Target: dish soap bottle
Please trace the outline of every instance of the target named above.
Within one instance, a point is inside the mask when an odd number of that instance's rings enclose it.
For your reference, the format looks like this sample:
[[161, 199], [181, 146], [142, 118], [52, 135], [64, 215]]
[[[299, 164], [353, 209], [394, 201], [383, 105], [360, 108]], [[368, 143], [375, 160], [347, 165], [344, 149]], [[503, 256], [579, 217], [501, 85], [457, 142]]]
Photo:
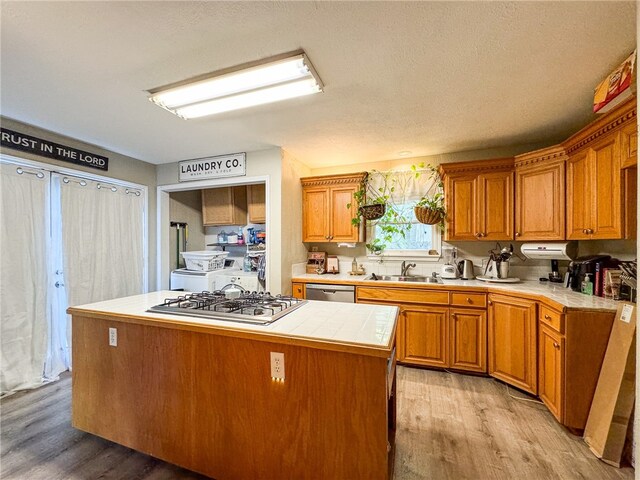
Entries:
[[593, 295], [593, 283], [590, 278], [590, 274], [586, 274], [584, 279], [582, 283], [582, 293], [585, 294], [589, 295]]
[[356, 258], [354, 256], [352, 263], [352, 268], [351, 272], [352, 274], [356, 274], [358, 270], [358, 266]]

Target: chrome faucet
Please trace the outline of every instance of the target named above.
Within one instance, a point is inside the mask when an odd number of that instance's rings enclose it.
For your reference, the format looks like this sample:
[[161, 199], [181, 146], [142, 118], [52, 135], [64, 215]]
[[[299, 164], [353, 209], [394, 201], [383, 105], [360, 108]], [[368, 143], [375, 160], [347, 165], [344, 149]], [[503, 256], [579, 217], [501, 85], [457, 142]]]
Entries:
[[401, 276], [407, 276], [407, 273], [410, 268], [415, 268], [417, 264], [413, 263], [406, 264], [406, 261], [403, 261], [401, 265]]

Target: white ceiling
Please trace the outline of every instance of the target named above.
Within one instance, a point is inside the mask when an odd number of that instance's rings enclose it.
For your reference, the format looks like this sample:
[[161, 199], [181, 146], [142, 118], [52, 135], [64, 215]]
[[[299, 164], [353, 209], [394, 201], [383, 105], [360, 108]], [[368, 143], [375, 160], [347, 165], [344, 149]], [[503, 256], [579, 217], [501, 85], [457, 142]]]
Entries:
[[[636, 47], [636, 2], [5, 2], [1, 2], [1, 81], [0, 114], [156, 164], [212, 155], [280, 146], [311, 167], [394, 159], [403, 150], [418, 156], [561, 139], [589, 122], [593, 88]], [[304, 48], [325, 84], [325, 93], [187, 122], [149, 103], [146, 90], [200, 74], [298, 49]]]

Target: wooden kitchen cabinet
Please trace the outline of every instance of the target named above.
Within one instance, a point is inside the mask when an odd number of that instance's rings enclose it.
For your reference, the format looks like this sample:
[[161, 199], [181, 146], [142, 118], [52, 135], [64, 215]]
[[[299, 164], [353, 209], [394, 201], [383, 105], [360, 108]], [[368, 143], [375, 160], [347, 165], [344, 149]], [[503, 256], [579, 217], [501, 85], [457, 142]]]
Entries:
[[538, 373], [539, 371], [538, 390], [538, 395], [555, 417], [562, 423], [564, 394], [562, 390], [564, 385], [564, 371], [565, 337], [546, 325], [541, 324], [539, 334]]
[[266, 223], [266, 186], [263, 182], [262, 184], [248, 185], [247, 188], [247, 198], [248, 220], [249, 223], [258, 224], [262, 224]]
[[504, 295], [490, 294], [488, 304], [488, 374], [533, 394], [537, 394], [537, 318], [536, 314], [537, 306], [535, 301]]
[[305, 299], [306, 297], [305, 285], [306, 284], [293, 282], [292, 285], [292, 296], [299, 299]]
[[303, 210], [303, 242], [355, 242], [360, 241], [360, 230], [358, 226], [354, 226], [351, 221], [357, 214], [357, 206], [352, 195], [359, 189], [365, 177], [364, 172], [356, 174], [302, 178]]
[[482, 309], [460, 308], [451, 308], [449, 315], [450, 342], [449, 347], [450, 357], [449, 368], [486, 373], [487, 369], [487, 356], [486, 352], [487, 336], [486, 325], [487, 327], [487, 317], [486, 310]]
[[637, 166], [637, 152], [638, 130], [636, 122], [632, 122], [621, 129], [621, 168], [627, 168]]
[[440, 172], [444, 181], [447, 212], [445, 240], [473, 240], [496, 241], [513, 239], [514, 203], [514, 178], [513, 170], [514, 160], [512, 158], [478, 162], [463, 162], [440, 165]]
[[356, 290], [356, 302], [363, 303], [393, 304], [400, 308], [396, 340], [398, 361], [410, 365], [445, 368], [482, 373], [487, 373], [487, 340], [486, 293], [454, 292], [438, 289], [385, 288], [378, 287], [358, 286]]
[[566, 235], [565, 228], [565, 162], [567, 158], [565, 151], [561, 146], [555, 146], [520, 155], [515, 157], [515, 239], [521, 241], [541, 241], [564, 240]]
[[604, 137], [586, 148], [569, 157], [567, 164], [567, 239], [616, 239], [623, 238], [623, 214], [621, 179], [620, 146], [620, 132]]
[[397, 345], [400, 349], [399, 354], [399, 361], [425, 366], [444, 367], [449, 367], [448, 338], [449, 340], [448, 318], [449, 312], [448, 308], [429, 306], [406, 306], [402, 305], [400, 313], [400, 321], [402, 325], [399, 331], [401, 338], [397, 338]]
[[247, 221], [247, 199], [245, 186], [238, 186], [236, 187], [224, 187], [202, 190], [202, 203], [203, 225], [206, 226], [231, 225], [245, 225]]
[[625, 199], [630, 197], [624, 181], [623, 166], [633, 166], [634, 158], [637, 163], [636, 100], [632, 99], [586, 127], [568, 139], [563, 145], [568, 155], [566, 175], [567, 189], [567, 217], [566, 240], [603, 239], [620, 239], [628, 236], [626, 224], [629, 215], [628, 208], [635, 209], [635, 205], [625, 205]]

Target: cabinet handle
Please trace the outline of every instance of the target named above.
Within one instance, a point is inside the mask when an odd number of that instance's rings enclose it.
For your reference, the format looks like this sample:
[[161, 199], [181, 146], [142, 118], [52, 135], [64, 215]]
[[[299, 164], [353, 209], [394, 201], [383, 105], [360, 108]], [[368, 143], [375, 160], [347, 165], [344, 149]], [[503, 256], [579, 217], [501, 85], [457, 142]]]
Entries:
[[456, 313], [451, 313], [451, 317], [455, 319], [456, 317]]
[[467, 297], [466, 299], [467, 303], [472, 304], [473, 302], [471, 298]]
[[545, 314], [544, 317], [546, 320], [550, 320], [552, 318], [547, 314]]
[[515, 235], [515, 237], [519, 237], [521, 234], [518, 232], [516, 232]]
[[560, 345], [556, 342], [553, 343], [554, 348], [559, 349], [560, 347]]
[[332, 240], [333, 238], [333, 237], [331, 234], [329, 237], [329, 240]]
[[587, 229], [587, 233], [589, 234], [593, 234], [593, 230], [591, 229]]
[[494, 304], [493, 303], [490, 299], [488, 302], [489, 307], [490, 306]]

